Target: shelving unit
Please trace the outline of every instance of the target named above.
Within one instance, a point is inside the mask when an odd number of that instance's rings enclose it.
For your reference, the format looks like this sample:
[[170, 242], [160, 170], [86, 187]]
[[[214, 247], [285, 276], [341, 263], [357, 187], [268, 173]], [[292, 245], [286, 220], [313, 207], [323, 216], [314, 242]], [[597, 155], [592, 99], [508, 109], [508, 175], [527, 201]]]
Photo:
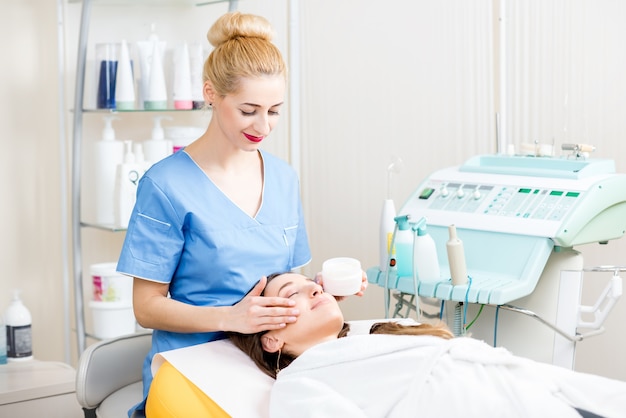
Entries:
[[[106, 109], [85, 109], [84, 102], [89, 29], [94, 3], [110, 5], [141, 5], [145, 7], [169, 5], [176, 5], [182, 7], [204, 6], [220, 3], [228, 3], [229, 11], [236, 10], [238, 2], [233, 0], [209, 0], [205, 1], [197, 0], [82, 0], [78, 46], [74, 100], [73, 123], [71, 189], [71, 208], [72, 254], [74, 302], [78, 353], [79, 357], [86, 347], [86, 338], [90, 335], [86, 332], [85, 319], [83, 278], [83, 249], [81, 232], [83, 228], [95, 228], [112, 232], [122, 232], [122, 229], [109, 226], [83, 222], [81, 215], [82, 148], [83, 142], [83, 118], [85, 113], [152, 113], [175, 112], [190, 112], [181, 110], [149, 111], [143, 110], [117, 111]], [[70, 0], [70, 3], [80, 3], [80, 0]]]

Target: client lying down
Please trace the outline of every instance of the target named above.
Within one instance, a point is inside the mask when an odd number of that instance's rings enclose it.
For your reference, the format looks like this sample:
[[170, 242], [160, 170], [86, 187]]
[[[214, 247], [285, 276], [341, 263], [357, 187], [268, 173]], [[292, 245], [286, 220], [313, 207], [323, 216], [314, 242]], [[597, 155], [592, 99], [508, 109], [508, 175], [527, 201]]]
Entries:
[[581, 373], [515, 356], [501, 348], [494, 348], [480, 341], [464, 337], [454, 338], [444, 326], [419, 325], [375, 324], [369, 335], [358, 335], [342, 338], [348, 332], [342, 313], [334, 297], [324, 292], [319, 284], [299, 274], [288, 273], [270, 276], [264, 295], [293, 298], [301, 313], [297, 321], [281, 329], [250, 335], [230, 333], [231, 340], [254, 361], [261, 370], [277, 379], [271, 391], [270, 417], [423, 417], [445, 416], [484, 417], [626, 417], [626, 382]]

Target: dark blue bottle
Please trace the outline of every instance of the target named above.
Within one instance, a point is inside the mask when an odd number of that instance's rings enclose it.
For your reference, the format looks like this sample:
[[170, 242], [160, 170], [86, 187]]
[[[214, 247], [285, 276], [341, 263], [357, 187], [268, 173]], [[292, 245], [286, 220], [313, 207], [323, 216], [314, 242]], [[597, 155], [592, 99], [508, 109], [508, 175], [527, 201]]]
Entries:
[[105, 109], [116, 109], [115, 96], [117, 61], [104, 60], [100, 62], [100, 67], [98, 88], [97, 101], [97, 107]]

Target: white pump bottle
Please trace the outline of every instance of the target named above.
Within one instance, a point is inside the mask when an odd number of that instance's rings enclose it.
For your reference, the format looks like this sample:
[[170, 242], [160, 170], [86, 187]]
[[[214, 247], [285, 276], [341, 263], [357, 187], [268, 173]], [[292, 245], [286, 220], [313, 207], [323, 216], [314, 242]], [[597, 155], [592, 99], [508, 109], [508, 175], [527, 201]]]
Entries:
[[123, 162], [124, 150], [124, 146], [122, 142], [117, 140], [112, 125], [112, 121], [117, 118], [110, 116], [105, 116], [104, 121], [105, 125], [102, 132], [102, 139], [96, 142], [92, 153], [95, 181], [96, 223], [104, 225], [112, 225], [114, 221], [113, 199], [114, 195], [116, 178], [116, 170], [118, 165]]

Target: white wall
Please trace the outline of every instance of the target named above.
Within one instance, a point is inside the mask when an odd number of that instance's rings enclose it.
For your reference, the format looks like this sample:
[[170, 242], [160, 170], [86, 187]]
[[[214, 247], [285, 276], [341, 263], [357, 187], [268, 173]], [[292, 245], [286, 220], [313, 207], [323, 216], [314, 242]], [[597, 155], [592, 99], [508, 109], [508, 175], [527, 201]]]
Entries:
[[[314, 258], [308, 272], [318, 271], [324, 258], [341, 255], [358, 257], [366, 267], [377, 264], [378, 216], [386, 191], [386, 168], [395, 155], [403, 158], [406, 169], [393, 178], [392, 196], [399, 207], [422, 179], [437, 168], [459, 164], [474, 154], [495, 152], [494, 116], [497, 91], [486, 80], [496, 76], [497, 57], [483, 41], [478, 48], [469, 41], [489, 38], [495, 22], [492, 12], [477, 16], [477, 11], [498, 3], [490, 1], [473, 2], [471, 8], [462, 1], [434, 1], [318, 0], [301, 2], [302, 106], [302, 180], [305, 206]], [[0, 92], [4, 98], [0, 110], [3, 149], [0, 165], [3, 200], [0, 209], [6, 225], [1, 255], [0, 309], [6, 308], [11, 288], [19, 287], [33, 315], [34, 347], [37, 358], [60, 360], [64, 359], [61, 225], [61, 164], [57, 110], [59, 105], [56, 50], [56, 11], [54, 2], [40, 0], [0, 3], [2, 39], [2, 56], [17, 63], [0, 67]], [[573, 109], [569, 120], [588, 120], [585, 139], [598, 144], [598, 157], [616, 157], [619, 171], [626, 171], [623, 160], [624, 108], [624, 52], [617, 41], [625, 36], [618, 24], [624, 9], [615, 8], [619, 2], [580, 0], [573, 2], [604, 23], [599, 41], [593, 31], [585, 32], [585, 47], [576, 51], [603, 70], [602, 77], [588, 71], [584, 98], [594, 97], [594, 108]], [[626, 363], [615, 361], [626, 349], [622, 320], [626, 314], [626, 303], [622, 299], [609, 319], [606, 333], [578, 344], [577, 368], [626, 380]], [[180, 39], [196, 37], [202, 41], [212, 20], [225, 6], [209, 6], [217, 9], [176, 17], [176, 31], [171, 25], [171, 15], [161, 16], [163, 38]], [[89, 230], [82, 236], [87, 245], [84, 264], [116, 259], [123, 235]], [[287, 1], [241, 0], [239, 8], [268, 15], [277, 27], [279, 46], [286, 52]], [[589, 245], [582, 248], [586, 265], [622, 264], [626, 246], [623, 239], [605, 246]], [[382, 291], [372, 286], [364, 298], [344, 302], [348, 318], [382, 317]], [[120, 27], [135, 27], [122, 35], [130, 41], [144, 38], [151, 18], [132, 8], [111, 13]], [[79, 4], [66, 5], [67, 79], [73, 79]], [[288, 124], [285, 117], [268, 148], [285, 159], [289, 155]], [[117, 122], [118, 135], [142, 137], [148, 134], [149, 118], [139, 116], [140, 123]], [[118, 39], [121, 35], [102, 22], [94, 27], [93, 41]], [[602, 279], [592, 279], [585, 291], [586, 304], [595, 298], [604, 284]], [[98, 117], [90, 116], [85, 138], [97, 139], [100, 129]], [[532, 118], [529, 126], [550, 138], [553, 133]], [[71, 109], [72, 83], [68, 84], [66, 109]], [[579, 127], [571, 124], [570, 131], [573, 135]], [[603, 87], [595, 89], [594, 79]]]
[[61, 235], [61, 197], [60, 178], [62, 169], [60, 154], [58, 112], [57, 29], [56, 2], [43, 0], [0, 2], [0, 35], [3, 40], [0, 49], [3, 64], [0, 68], [0, 124], [2, 131], [0, 138], [2, 151], [0, 155], [0, 216], [3, 220], [0, 259], [0, 313], [9, 305], [12, 288], [22, 289], [22, 299], [31, 312], [33, 319], [33, 348], [36, 358], [62, 360], [64, 348], [63, 325], [63, 277]]
[[[302, 6], [303, 102], [303, 186], [314, 259], [310, 270], [317, 271], [325, 258], [342, 255], [358, 257], [367, 268], [377, 264], [378, 222], [382, 201], [386, 194], [385, 169], [395, 155], [403, 158], [406, 170], [394, 177], [393, 199], [399, 208], [418, 184], [435, 169], [459, 164], [472, 155], [496, 151], [495, 116], [500, 90], [484, 79], [498, 80], [498, 2], [434, 1], [347, 1], [318, 0]], [[506, 15], [512, 40], [509, 59], [508, 140], [515, 145], [531, 141], [590, 142], [598, 147], [595, 157], [617, 158], [618, 171], [625, 172], [623, 135], [626, 131], [623, 100], [626, 95], [624, 49], [617, 45], [626, 35], [622, 22], [626, 13], [620, 1], [555, 1], [506, 2], [510, 7]], [[578, 343], [577, 369], [626, 380], [626, 362], [615, 361], [626, 348], [623, 322], [626, 311], [626, 297], [619, 302], [606, 325], [606, 334]], [[586, 266], [625, 264], [626, 244], [622, 238], [605, 246], [589, 245], [582, 248]], [[384, 314], [382, 290], [372, 285], [364, 298], [343, 302], [349, 318], [380, 317]], [[593, 304], [609, 277], [588, 274], [582, 303]], [[567, 99], [567, 112], [563, 111], [563, 102]]]

